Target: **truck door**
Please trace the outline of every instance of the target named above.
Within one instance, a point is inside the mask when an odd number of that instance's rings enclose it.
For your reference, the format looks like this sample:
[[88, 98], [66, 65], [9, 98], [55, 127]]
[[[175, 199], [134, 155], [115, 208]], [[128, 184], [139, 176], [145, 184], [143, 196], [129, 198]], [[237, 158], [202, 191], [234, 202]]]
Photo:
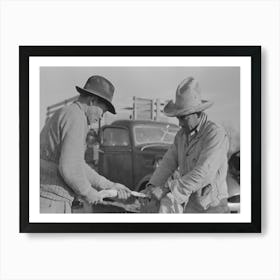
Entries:
[[132, 148], [128, 129], [123, 127], [113, 126], [107, 126], [102, 129], [101, 138], [101, 142], [99, 154], [99, 173], [104, 176], [111, 181], [121, 183], [125, 185], [130, 188], [133, 188], [132, 160]]

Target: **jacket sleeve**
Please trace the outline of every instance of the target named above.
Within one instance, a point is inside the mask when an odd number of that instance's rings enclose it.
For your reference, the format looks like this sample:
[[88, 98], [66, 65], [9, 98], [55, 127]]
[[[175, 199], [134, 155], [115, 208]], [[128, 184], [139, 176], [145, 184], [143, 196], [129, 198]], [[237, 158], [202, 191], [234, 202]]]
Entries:
[[73, 111], [66, 111], [64, 115], [61, 117], [60, 124], [61, 152], [59, 162], [59, 170], [62, 176], [65, 181], [74, 191], [76, 193], [87, 200], [90, 196], [92, 199], [95, 195], [98, 199], [98, 192], [92, 188], [89, 180], [86, 173], [84, 157], [84, 146], [85, 124], [83, 116], [80, 112]]
[[224, 129], [215, 125], [210, 128], [203, 140], [203, 146], [198, 159], [195, 167], [189, 172], [185, 175], [178, 179], [179, 184], [176, 185], [176, 189], [172, 190], [178, 194], [186, 195], [186, 197], [189, 197], [190, 192], [195, 192], [204, 187], [206, 180], [212, 181], [215, 177], [222, 160], [226, 157], [228, 148], [228, 138], [226, 133]]
[[156, 186], [161, 186], [165, 184], [167, 180], [173, 173], [177, 168], [178, 166], [178, 132], [175, 138], [174, 142], [170, 147], [164, 156], [160, 164], [156, 170], [154, 172], [149, 182], [150, 183]]

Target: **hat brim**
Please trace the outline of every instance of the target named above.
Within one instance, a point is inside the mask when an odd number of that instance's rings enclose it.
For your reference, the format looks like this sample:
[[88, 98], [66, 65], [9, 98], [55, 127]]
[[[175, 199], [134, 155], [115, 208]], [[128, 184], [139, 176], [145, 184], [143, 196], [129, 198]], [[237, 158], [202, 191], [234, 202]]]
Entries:
[[198, 106], [186, 108], [178, 108], [178, 106], [172, 101], [171, 101], [164, 107], [163, 111], [166, 116], [170, 117], [174, 117], [182, 115], [186, 115], [196, 113], [201, 112], [207, 109], [213, 105], [213, 102], [206, 100], [202, 100], [200, 104]]
[[100, 93], [94, 91], [90, 91], [82, 88], [78, 86], [76, 86], [76, 90], [81, 94], [85, 94], [98, 96], [103, 102], [104, 100], [104, 102], [108, 108], [108, 111], [113, 114], [116, 114], [116, 112], [115, 108], [111, 102], [103, 97]]

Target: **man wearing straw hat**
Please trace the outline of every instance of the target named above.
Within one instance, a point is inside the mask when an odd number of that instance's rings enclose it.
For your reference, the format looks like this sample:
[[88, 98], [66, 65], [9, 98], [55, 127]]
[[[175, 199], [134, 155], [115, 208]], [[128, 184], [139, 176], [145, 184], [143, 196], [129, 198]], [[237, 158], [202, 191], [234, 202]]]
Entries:
[[[227, 171], [227, 154], [229, 146], [228, 137], [223, 127], [216, 124], [208, 119], [204, 111], [212, 105], [212, 102], [201, 99], [201, 93], [198, 82], [192, 77], [188, 77], [179, 84], [176, 91], [176, 102], [171, 101], [165, 106], [164, 112], [167, 116], [178, 118], [181, 129], [176, 136], [174, 142], [165, 155], [159, 166], [155, 171], [150, 180], [144, 192], [150, 195], [153, 199], [158, 201], [159, 209], [159, 213], [228, 213], [229, 209], [227, 203], [228, 194], [226, 181]], [[171, 175], [177, 170], [178, 176]]]
[[73, 199], [78, 196], [89, 203], [97, 203], [102, 201], [107, 190], [112, 190], [121, 199], [127, 199], [130, 195], [130, 190], [123, 185], [112, 182], [101, 176], [86, 164], [84, 159], [86, 143], [86, 136], [88, 132], [88, 127], [102, 118], [103, 114], [107, 111], [113, 114], [116, 114], [112, 101], [114, 91], [114, 87], [110, 81], [101, 76], [92, 76], [87, 81], [83, 89], [77, 86], [76, 88], [80, 95], [76, 102], [57, 111], [48, 121], [40, 133], [40, 213], [71, 213], [71, 207]]

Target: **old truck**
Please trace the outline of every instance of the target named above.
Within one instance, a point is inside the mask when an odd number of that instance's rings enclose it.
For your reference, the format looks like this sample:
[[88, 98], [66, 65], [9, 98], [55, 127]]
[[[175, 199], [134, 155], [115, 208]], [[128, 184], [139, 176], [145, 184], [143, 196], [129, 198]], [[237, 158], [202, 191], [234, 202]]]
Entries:
[[144, 188], [150, 177], [170, 145], [172, 144], [175, 136], [179, 128], [177, 125], [168, 123], [143, 120], [118, 120], [109, 125], [102, 127], [101, 134], [101, 141], [99, 151], [99, 158], [98, 171], [99, 173], [112, 181], [121, 183], [133, 190], [139, 191]]

